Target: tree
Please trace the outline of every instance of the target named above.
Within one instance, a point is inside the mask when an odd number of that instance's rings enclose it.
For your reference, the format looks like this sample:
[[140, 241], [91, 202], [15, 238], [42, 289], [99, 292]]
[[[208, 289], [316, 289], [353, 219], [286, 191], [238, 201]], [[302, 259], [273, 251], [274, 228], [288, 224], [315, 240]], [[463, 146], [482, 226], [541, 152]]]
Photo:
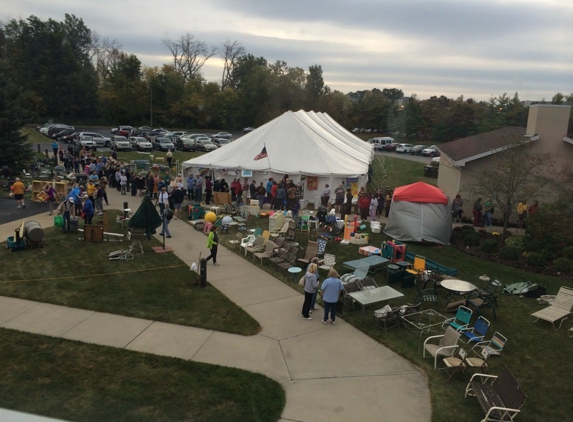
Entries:
[[227, 39], [223, 45], [222, 55], [224, 62], [222, 79], [221, 84], [221, 90], [223, 90], [229, 86], [231, 86], [231, 77], [234, 69], [237, 63], [239, 58], [245, 54], [245, 50], [243, 46], [237, 41], [231, 41]]
[[[554, 166], [549, 154], [533, 154], [529, 152], [528, 143], [520, 138], [512, 138], [505, 141], [499, 151], [492, 155], [493, 166], [478, 176], [477, 184], [472, 187], [476, 194], [490, 197], [502, 212], [504, 221], [503, 230], [503, 239], [506, 239], [509, 219], [516, 205], [519, 201], [534, 197], [549, 181], [541, 175], [545, 173], [550, 174], [547, 170]], [[540, 172], [541, 168], [545, 168], [545, 172]]]
[[318, 103], [320, 98], [324, 93], [325, 84], [324, 83], [322, 67], [319, 65], [311, 65], [309, 69], [308, 75], [306, 77], [305, 94], [306, 92], [306, 106], [308, 110], [314, 110]]
[[400, 99], [404, 97], [403, 91], [399, 89], [395, 88], [384, 88], [382, 91], [382, 95], [383, 95], [390, 100], [394, 100], [395, 101]]
[[1, 54], [0, 59], [0, 152], [0, 167], [7, 166], [16, 174], [20, 173], [22, 169], [26, 168], [33, 158], [33, 152], [26, 140], [26, 136], [22, 135], [19, 130], [25, 123], [29, 121], [31, 114], [27, 108], [26, 101], [31, 99], [30, 93], [19, 87], [10, 80], [8, 67], [9, 63], [5, 57]]
[[204, 42], [197, 39], [192, 34], [186, 33], [185, 35], [181, 35], [179, 39], [175, 41], [167, 39], [162, 40], [162, 44], [167, 47], [173, 57], [173, 67], [176, 73], [182, 76], [184, 81], [195, 78], [200, 77], [200, 71], [208, 59], [217, 53], [217, 47], [208, 47]]

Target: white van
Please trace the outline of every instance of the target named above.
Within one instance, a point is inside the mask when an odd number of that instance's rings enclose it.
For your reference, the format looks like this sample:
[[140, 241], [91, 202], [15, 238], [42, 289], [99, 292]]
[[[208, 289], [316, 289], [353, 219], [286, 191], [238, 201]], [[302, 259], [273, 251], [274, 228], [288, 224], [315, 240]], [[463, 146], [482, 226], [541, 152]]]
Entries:
[[368, 139], [368, 143], [374, 145], [374, 150], [386, 150], [386, 145], [392, 144], [396, 143], [394, 139], [390, 137], [374, 137], [376, 138], [372, 138]]

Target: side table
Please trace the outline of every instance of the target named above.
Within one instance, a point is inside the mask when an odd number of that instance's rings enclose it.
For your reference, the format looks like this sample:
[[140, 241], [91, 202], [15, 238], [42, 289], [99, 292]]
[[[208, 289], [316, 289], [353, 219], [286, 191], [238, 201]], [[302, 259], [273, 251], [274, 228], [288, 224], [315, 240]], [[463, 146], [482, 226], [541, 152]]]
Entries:
[[293, 280], [293, 282], [297, 282], [296, 281], [297, 274], [301, 273], [303, 271], [302, 268], [298, 267], [290, 267], [288, 270], [289, 273], [292, 274]]

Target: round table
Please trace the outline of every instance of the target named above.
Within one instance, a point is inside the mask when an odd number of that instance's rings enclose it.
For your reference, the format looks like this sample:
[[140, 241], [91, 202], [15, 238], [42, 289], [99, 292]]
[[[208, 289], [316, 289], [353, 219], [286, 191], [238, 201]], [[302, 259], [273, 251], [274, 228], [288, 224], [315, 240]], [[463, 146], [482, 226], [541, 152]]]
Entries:
[[462, 293], [468, 293], [472, 291], [476, 290], [476, 286], [471, 283], [464, 281], [456, 279], [445, 279], [441, 281], [441, 286], [451, 291]]
[[290, 267], [288, 270], [289, 273], [292, 274], [293, 278], [293, 282], [297, 282], [296, 281], [297, 274], [298, 274], [303, 271], [302, 268], [298, 267]]
[[411, 267], [412, 264], [406, 261], [397, 261], [395, 264], [402, 270], [404, 271]]

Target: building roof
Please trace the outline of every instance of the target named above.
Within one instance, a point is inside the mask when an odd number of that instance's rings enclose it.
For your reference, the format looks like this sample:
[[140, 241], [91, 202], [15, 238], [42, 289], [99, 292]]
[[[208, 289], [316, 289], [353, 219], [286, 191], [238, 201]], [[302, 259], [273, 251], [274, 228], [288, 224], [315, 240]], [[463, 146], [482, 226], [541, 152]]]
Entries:
[[526, 128], [514, 127], [506, 127], [500, 129], [460, 139], [440, 145], [440, 152], [444, 155], [457, 166], [464, 166], [467, 162], [488, 156], [500, 151], [504, 147], [524, 137], [526, 132]]

